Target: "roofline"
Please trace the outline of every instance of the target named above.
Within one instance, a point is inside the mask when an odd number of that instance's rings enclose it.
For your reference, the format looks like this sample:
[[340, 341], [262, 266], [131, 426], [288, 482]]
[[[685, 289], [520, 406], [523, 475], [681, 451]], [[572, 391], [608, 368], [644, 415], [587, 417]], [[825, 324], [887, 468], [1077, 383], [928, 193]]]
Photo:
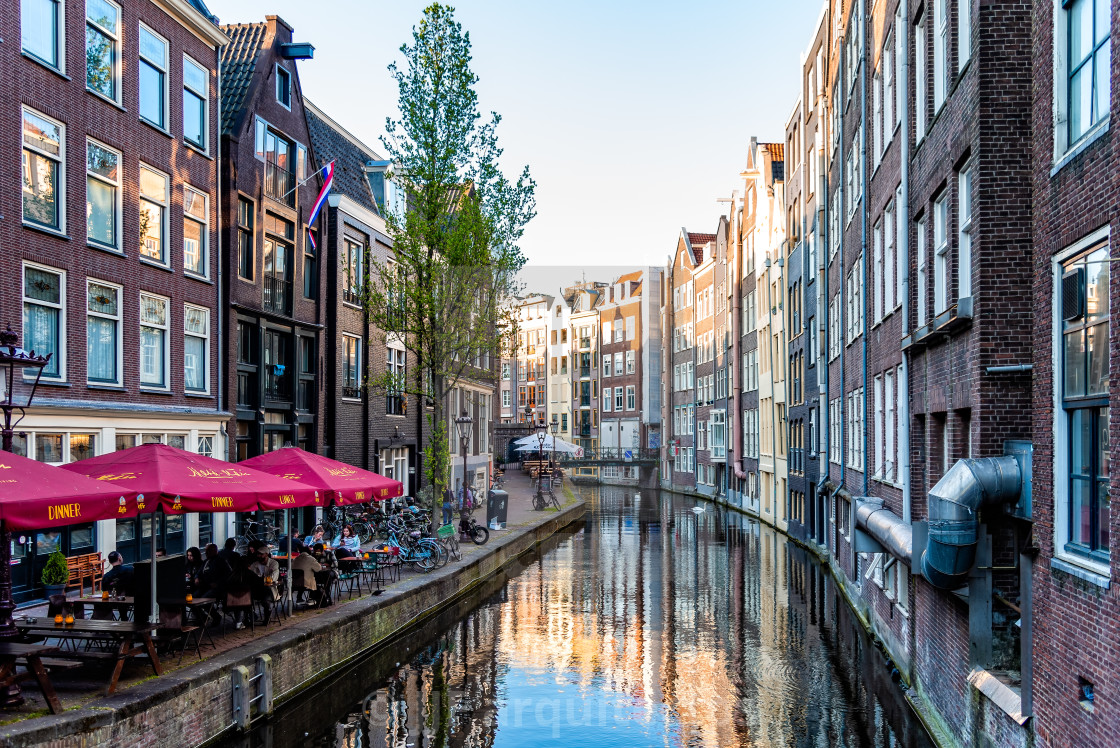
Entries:
[[369, 156], [371, 161], [384, 161], [379, 154], [354, 135], [347, 129], [339, 124], [334, 118], [324, 112], [310, 100], [304, 97], [304, 107], [323, 120], [333, 129]]
[[348, 195], [342, 192], [332, 193], [328, 198], [328, 205], [336, 208], [363, 221], [367, 225], [388, 239], [388, 246], [392, 248], [392, 240], [387, 231], [384, 218], [358, 202]]
[[229, 37], [219, 28], [186, 0], [152, 0], [152, 2], [178, 21], [189, 31], [215, 49], [226, 46], [230, 41]]

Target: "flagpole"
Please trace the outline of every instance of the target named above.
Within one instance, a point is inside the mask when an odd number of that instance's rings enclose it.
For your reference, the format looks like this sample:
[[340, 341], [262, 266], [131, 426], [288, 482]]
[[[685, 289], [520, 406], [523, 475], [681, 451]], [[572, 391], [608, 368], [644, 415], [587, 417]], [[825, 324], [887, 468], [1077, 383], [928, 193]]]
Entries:
[[[285, 199], [299, 188], [316, 176], [321, 175], [325, 166], [319, 168], [313, 173], [298, 183], [291, 189], [278, 199], [282, 200]], [[329, 163], [335, 163], [333, 161]], [[330, 164], [325, 165], [329, 166]]]

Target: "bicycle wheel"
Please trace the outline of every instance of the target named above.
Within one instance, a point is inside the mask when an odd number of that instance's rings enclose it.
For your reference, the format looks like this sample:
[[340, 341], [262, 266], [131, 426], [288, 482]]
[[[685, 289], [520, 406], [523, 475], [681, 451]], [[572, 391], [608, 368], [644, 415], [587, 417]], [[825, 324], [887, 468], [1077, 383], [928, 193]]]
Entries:
[[419, 569], [425, 573], [437, 568], [440, 554], [439, 548], [439, 544], [427, 539], [421, 539], [416, 546], [414, 563]]
[[469, 532], [472, 541], [477, 545], [483, 545], [489, 540], [489, 530], [484, 526], [473, 522]]
[[358, 537], [361, 544], [368, 544], [373, 538], [373, 531], [371, 527], [367, 522], [359, 521], [354, 524], [354, 528], [355, 532]]
[[457, 532], [448, 538], [445, 542], [450, 558], [456, 561], [462, 561], [463, 555], [459, 545]]

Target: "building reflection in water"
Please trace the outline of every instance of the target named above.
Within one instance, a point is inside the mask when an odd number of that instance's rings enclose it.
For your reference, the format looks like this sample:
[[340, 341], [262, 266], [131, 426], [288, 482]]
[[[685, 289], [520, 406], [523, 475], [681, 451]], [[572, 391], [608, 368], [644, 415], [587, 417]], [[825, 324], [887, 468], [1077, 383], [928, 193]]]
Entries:
[[[702, 514], [690, 511], [695, 502], [676, 497], [606, 488], [592, 496], [594, 510], [580, 531], [563, 537], [512, 575], [503, 588], [469, 612], [443, 621], [431, 640], [408, 644], [423, 649], [398, 665], [386, 651], [344, 675], [340, 693], [349, 694], [352, 705], [346, 712], [324, 702], [307, 710], [304, 741], [278, 740], [274, 729], [269, 743], [346, 748], [462, 748], [564, 744], [585, 748], [600, 746], [931, 746], [888, 673], [882, 656], [870, 643], [839, 596], [830, 577], [806, 553], [769, 528], [743, 516], [708, 506]], [[327, 709], [338, 715], [332, 733], [322, 732]], [[280, 719], [300, 721], [289, 712]]]

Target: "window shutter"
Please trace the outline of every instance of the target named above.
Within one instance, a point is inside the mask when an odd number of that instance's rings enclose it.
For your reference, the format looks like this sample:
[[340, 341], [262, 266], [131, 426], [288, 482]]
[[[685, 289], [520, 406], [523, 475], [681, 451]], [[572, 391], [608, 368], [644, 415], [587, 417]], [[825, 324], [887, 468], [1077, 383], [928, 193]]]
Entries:
[[1062, 316], [1064, 321], [1071, 321], [1079, 319], [1083, 316], [1085, 305], [1085, 269], [1080, 266], [1062, 275]]

